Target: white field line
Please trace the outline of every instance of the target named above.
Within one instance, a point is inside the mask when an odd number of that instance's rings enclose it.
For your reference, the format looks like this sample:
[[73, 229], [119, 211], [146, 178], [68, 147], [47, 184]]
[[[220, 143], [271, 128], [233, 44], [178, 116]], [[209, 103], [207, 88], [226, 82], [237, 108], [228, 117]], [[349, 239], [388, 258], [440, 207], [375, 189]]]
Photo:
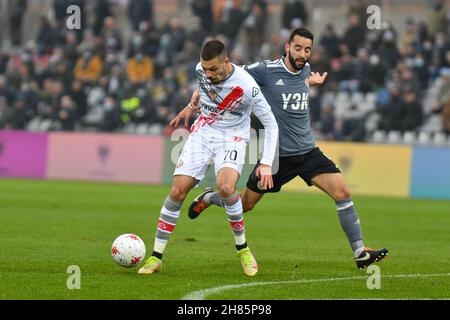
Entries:
[[[204, 300], [208, 296], [212, 294], [217, 294], [228, 290], [239, 289], [247, 287], [251, 287], [272, 285], [295, 284], [313, 283], [326, 282], [332, 282], [352, 280], [361, 279], [367, 279], [369, 275], [367, 276], [339, 277], [337, 278], [309, 279], [281, 281], [255, 282], [214, 287], [191, 292], [184, 296], [181, 300]], [[381, 275], [381, 278], [410, 278], [433, 277], [437, 277], [450, 276], [450, 273], [444, 273], [440, 274], [410, 274], [388, 275]]]

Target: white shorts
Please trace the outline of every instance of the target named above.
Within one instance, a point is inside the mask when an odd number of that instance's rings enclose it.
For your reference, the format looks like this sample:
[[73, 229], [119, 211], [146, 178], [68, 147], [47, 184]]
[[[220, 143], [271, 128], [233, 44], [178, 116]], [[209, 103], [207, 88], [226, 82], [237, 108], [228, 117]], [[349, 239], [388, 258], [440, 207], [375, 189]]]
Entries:
[[221, 168], [228, 167], [236, 170], [240, 175], [245, 161], [246, 149], [248, 140], [238, 136], [212, 134], [211, 130], [202, 130], [190, 134], [186, 143], [183, 148], [174, 171], [174, 175], [184, 175], [192, 177], [197, 180], [201, 181], [205, 176], [211, 164], [214, 163], [215, 173], [216, 175]]

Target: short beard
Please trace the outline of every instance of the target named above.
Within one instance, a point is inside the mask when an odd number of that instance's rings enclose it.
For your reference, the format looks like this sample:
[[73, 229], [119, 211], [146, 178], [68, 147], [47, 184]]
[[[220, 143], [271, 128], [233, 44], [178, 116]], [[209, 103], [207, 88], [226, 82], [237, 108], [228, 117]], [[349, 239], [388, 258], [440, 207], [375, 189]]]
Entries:
[[299, 67], [296, 62], [295, 60], [296, 59], [292, 57], [288, 51], [287, 55], [288, 53], [288, 58], [290, 62], [293, 67], [294, 68], [298, 71], [299, 71], [303, 68], [306, 63], [306, 60], [303, 65]]

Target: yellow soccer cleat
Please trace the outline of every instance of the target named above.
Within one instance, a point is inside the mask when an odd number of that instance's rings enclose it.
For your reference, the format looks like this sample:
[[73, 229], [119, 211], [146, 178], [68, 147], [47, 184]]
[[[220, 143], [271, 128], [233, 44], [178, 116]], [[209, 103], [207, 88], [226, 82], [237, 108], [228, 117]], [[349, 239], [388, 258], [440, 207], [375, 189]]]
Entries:
[[138, 274], [150, 274], [155, 273], [162, 269], [162, 260], [156, 257], [152, 256], [150, 258], [145, 261], [145, 263], [143, 267], [139, 269]]
[[245, 274], [246, 275], [251, 277], [255, 276], [258, 271], [259, 268], [257, 263], [249, 248], [248, 247], [238, 251], [238, 254], [240, 258], [242, 267]]

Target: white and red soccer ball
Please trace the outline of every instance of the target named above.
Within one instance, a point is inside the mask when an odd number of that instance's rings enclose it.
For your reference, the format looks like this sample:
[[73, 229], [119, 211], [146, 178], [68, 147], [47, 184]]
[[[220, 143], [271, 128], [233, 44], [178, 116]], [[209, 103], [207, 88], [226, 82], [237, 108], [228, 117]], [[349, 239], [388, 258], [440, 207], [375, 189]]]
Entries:
[[130, 268], [134, 267], [144, 260], [146, 253], [146, 248], [144, 243], [141, 238], [134, 234], [122, 234], [114, 240], [111, 250], [113, 260], [118, 264], [123, 267]]

